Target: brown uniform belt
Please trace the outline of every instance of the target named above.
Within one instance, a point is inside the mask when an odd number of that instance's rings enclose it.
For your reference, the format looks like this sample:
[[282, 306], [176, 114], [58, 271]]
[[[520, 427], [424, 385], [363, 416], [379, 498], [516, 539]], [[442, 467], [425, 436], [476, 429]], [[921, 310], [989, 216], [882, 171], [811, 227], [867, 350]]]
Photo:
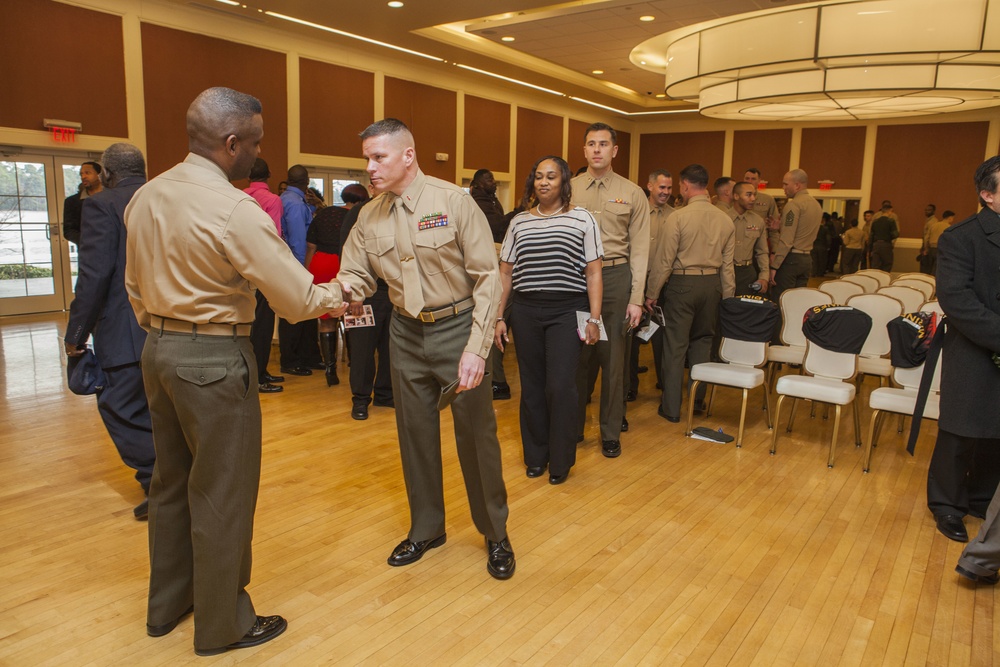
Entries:
[[686, 269], [676, 269], [672, 271], [672, 274], [679, 275], [701, 275], [705, 276], [710, 275], [716, 275], [719, 273], [718, 269], [701, 269], [690, 268]]
[[811, 251], [804, 250], [792, 249], [790, 252], [793, 254], [802, 254], [809, 255]]
[[471, 296], [461, 301], [444, 307], [433, 309], [427, 309], [423, 310], [414, 318], [400, 308], [395, 308], [396, 312], [401, 315], [410, 319], [414, 319], [426, 323], [433, 323], [439, 321], [445, 320], [462, 313], [473, 307], [474, 301]]
[[167, 332], [193, 334], [191, 335], [225, 336], [237, 337], [250, 335], [251, 329], [251, 324], [233, 324], [211, 323], [197, 324], [180, 320], [151, 315], [151, 329]]
[[753, 263], [752, 259], [748, 261], [742, 262], [734, 262], [734, 266], [738, 267], [742, 267], [751, 266]]
[[624, 257], [617, 257], [603, 260], [602, 265], [603, 268], [608, 268], [628, 263], [628, 258]]

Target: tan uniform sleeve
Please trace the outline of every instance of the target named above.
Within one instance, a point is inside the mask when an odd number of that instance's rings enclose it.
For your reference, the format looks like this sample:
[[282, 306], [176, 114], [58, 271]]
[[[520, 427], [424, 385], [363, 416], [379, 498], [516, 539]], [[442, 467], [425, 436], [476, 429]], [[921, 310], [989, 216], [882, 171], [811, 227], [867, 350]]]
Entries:
[[720, 273], [722, 293], [722, 298], [728, 298], [734, 296], [735, 292], [735, 270], [734, 266], [735, 244], [735, 229], [730, 225], [730, 230], [723, 246], [722, 259], [722, 264], [720, 268]]
[[783, 213], [774, 249], [774, 261], [770, 268], [775, 270], [779, 268], [792, 249], [795, 235], [801, 216], [801, 211], [798, 205], [790, 198], [786, 204]]
[[641, 306], [644, 304], [643, 291], [647, 274], [650, 251], [650, 216], [648, 202], [644, 198], [641, 202], [634, 202], [628, 228], [629, 246], [629, 263], [632, 277], [629, 304]]
[[769, 251], [766, 233], [761, 233], [756, 240], [754, 248], [754, 254], [759, 270], [759, 280], [768, 281], [770, 268], [769, 263]]
[[[657, 236], [656, 247], [650, 260], [650, 269], [646, 292], [647, 299], [658, 299], [663, 287], [669, 278], [679, 245], [680, 237], [680, 232], [675, 216], [668, 216], [661, 226]], [[730, 264], [732, 261], [732, 249], [730, 255]]]
[[501, 294], [498, 263], [491, 231], [484, 214], [470, 196], [460, 196], [453, 199], [461, 225], [458, 230], [458, 241], [463, 250], [465, 270], [474, 284], [472, 297], [474, 301], [472, 327], [465, 350], [486, 359], [492, 345], [494, 331], [492, 323]]
[[370, 262], [367, 248], [366, 225], [363, 217], [367, 211], [362, 210], [341, 251], [340, 266], [337, 276], [336, 282], [340, 284], [348, 284], [351, 289], [351, 302], [361, 301], [375, 293], [377, 277]]

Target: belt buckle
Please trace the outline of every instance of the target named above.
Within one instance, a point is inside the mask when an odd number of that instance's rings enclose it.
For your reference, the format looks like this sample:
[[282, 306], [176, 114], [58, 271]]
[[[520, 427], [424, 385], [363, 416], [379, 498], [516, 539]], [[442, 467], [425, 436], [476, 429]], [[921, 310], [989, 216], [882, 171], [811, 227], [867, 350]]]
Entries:
[[421, 322], [426, 323], [435, 323], [435, 316], [433, 312], [425, 311], [421, 311], [419, 314], [419, 318]]

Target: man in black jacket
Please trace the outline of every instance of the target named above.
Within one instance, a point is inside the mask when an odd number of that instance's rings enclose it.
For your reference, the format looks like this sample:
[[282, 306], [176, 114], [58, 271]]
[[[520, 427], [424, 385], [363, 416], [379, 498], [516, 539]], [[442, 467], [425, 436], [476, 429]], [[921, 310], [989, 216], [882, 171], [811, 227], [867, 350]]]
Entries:
[[89, 161], [83, 163], [80, 168], [81, 183], [78, 192], [66, 198], [64, 202], [63, 213], [63, 235], [65, 239], [75, 244], [80, 245], [82, 205], [84, 200], [102, 191], [101, 175], [102, 167], [98, 162]]
[[[974, 176], [982, 207], [979, 213], [950, 228], [941, 235], [938, 244], [937, 296], [948, 319], [942, 361], [939, 432], [928, 474], [928, 507], [934, 515], [939, 529], [949, 540], [968, 541], [963, 515], [984, 516], [1000, 480], [1000, 421], [995, 417], [1000, 401], [1000, 370], [995, 361], [1000, 350], [1000, 236], [1000, 156], [995, 156], [981, 165]], [[993, 502], [987, 524], [996, 520], [998, 502]]]
[[[125, 290], [126, 232], [123, 221], [125, 209], [135, 193], [146, 182], [144, 158], [138, 148], [129, 144], [115, 143], [106, 150], [103, 157], [103, 179], [108, 188], [84, 200], [79, 251], [79, 271], [65, 338], [65, 352], [72, 357], [81, 355], [90, 336], [94, 335], [94, 352], [108, 380], [106, 384], [97, 394], [98, 409], [109, 434], [125, 464], [136, 470], [136, 479], [147, 494], [155, 460], [150, 416], [139, 362], [147, 334], [138, 324]], [[147, 504], [145, 500], [133, 510], [137, 519], [147, 518]]]

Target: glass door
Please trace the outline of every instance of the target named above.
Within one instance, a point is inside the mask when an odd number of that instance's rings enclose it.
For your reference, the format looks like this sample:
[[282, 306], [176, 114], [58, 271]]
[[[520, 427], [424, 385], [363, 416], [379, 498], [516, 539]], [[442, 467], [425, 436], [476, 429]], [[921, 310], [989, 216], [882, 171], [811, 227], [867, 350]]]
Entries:
[[63, 241], [60, 227], [61, 209], [65, 177], [62, 173], [64, 164], [68, 167], [70, 163], [50, 156], [20, 154], [13, 156], [0, 156], [0, 315], [10, 315], [64, 310], [72, 296], [72, 276], [70, 250]]

